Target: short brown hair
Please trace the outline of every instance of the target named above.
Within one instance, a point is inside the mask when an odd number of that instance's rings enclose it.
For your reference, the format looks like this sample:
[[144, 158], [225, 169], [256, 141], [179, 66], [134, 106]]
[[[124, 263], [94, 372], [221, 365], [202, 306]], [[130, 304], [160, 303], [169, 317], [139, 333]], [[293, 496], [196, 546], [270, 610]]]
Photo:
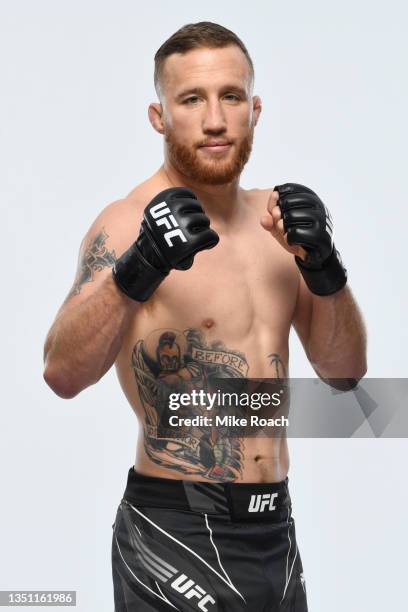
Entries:
[[243, 52], [249, 64], [252, 78], [254, 77], [254, 68], [252, 60], [244, 44], [238, 36], [230, 30], [218, 24], [211, 22], [204, 21], [185, 25], [165, 41], [157, 51], [154, 58], [155, 65], [154, 74], [154, 83], [157, 93], [159, 93], [159, 85], [162, 75], [164, 63], [167, 57], [174, 53], [185, 53], [191, 50], [202, 47], [215, 48], [220, 48], [232, 45], [238, 46]]

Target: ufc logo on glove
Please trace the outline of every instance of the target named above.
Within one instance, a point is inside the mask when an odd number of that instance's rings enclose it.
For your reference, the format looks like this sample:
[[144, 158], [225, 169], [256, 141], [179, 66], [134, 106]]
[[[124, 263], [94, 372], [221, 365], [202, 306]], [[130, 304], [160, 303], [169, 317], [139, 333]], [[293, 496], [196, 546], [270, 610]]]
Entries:
[[[187, 242], [187, 239], [179, 227], [179, 225], [174, 216], [171, 212], [166, 202], [163, 201], [153, 206], [149, 211], [157, 226], [165, 225], [168, 230], [164, 235], [164, 237], [168, 246], [173, 247], [172, 238], [178, 236], [182, 242]], [[180, 229], [171, 229], [173, 228], [178, 228]]]

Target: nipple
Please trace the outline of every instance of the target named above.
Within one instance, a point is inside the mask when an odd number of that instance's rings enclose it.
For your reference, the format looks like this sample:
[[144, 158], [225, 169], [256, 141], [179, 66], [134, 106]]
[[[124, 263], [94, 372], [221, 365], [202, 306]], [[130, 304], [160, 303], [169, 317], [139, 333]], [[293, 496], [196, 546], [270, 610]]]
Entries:
[[215, 325], [215, 321], [211, 318], [205, 318], [202, 323], [202, 326], [208, 329], [212, 328]]

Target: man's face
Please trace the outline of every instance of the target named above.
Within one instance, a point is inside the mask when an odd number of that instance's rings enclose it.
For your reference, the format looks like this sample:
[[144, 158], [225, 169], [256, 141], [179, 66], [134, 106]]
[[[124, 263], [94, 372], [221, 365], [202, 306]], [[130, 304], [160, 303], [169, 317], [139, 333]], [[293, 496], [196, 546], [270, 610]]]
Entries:
[[166, 146], [166, 158], [180, 173], [200, 183], [218, 185], [227, 183], [239, 176], [250, 155], [252, 145], [254, 126], [261, 107], [254, 111], [254, 100], [252, 96], [252, 78], [248, 61], [239, 47], [233, 45], [223, 48], [201, 48], [182, 54], [173, 54], [165, 60], [161, 86], [162, 120]]

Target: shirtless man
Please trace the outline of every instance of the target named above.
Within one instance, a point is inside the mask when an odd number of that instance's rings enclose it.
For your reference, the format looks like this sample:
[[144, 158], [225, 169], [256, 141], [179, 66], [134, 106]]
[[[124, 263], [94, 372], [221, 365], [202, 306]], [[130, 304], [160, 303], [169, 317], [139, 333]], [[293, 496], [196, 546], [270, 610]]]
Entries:
[[261, 112], [261, 99], [253, 94], [253, 64], [244, 45], [236, 35], [221, 26], [205, 22], [183, 27], [164, 43], [155, 56], [155, 84], [159, 102], [149, 105], [149, 119], [154, 129], [164, 136], [164, 163], [156, 173], [125, 197], [107, 206], [92, 225], [81, 243], [78, 272], [72, 289], [60, 309], [46, 339], [44, 377], [48, 385], [62, 398], [71, 398], [99, 380], [114, 363], [123, 390], [140, 423], [137, 450], [114, 526], [112, 553], [115, 611], [192, 610], [307, 611], [305, 586], [288, 489], [289, 451], [285, 436], [240, 438], [216, 427], [194, 427], [178, 438], [157, 435], [162, 389], [186, 392], [200, 388], [210, 389], [215, 378], [286, 378], [288, 374], [288, 335], [293, 324], [313, 368], [321, 379], [360, 379], [366, 372], [364, 324], [348, 285], [345, 270], [332, 240], [332, 223], [327, 208], [311, 189], [292, 183], [265, 190], [240, 188], [238, 180], [251, 152], [253, 133]]

